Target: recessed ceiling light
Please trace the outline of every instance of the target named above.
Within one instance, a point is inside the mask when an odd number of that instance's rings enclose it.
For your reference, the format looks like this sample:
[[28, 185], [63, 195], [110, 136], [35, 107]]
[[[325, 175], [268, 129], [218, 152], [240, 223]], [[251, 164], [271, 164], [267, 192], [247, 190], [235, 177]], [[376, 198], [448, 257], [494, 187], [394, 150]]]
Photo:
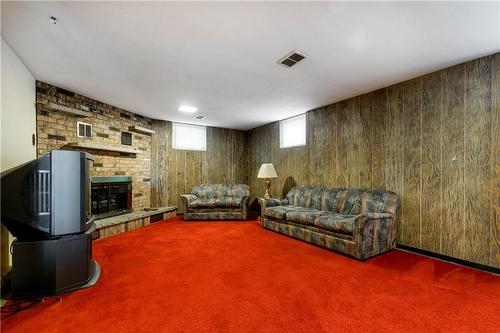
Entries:
[[201, 120], [205, 118], [205, 116], [201, 115], [197, 115], [192, 118], [196, 120]]
[[185, 105], [181, 105], [178, 109], [178, 111], [190, 113], [194, 113], [194, 112], [198, 111], [198, 108], [190, 106]]

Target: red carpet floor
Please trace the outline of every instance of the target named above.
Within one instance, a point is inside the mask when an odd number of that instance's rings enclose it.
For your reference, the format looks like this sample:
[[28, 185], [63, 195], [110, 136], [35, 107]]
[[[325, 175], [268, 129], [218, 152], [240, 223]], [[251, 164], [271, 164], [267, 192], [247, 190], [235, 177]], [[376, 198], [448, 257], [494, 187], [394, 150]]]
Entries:
[[102, 267], [101, 279], [94, 287], [65, 295], [61, 301], [49, 301], [2, 321], [2, 332], [347, 332], [500, 332], [500, 277], [398, 250], [361, 262], [260, 228], [256, 222], [238, 223], [181, 222], [178, 217], [93, 243], [94, 257]]

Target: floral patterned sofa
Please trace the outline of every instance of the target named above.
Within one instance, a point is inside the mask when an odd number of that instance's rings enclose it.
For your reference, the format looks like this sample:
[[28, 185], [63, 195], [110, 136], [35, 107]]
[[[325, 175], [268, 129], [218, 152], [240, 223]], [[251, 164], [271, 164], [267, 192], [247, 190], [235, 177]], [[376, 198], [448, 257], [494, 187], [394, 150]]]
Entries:
[[395, 222], [396, 210], [399, 204], [399, 197], [394, 193], [382, 190], [373, 190], [330, 188], [307, 186], [298, 186], [289, 191], [285, 199], [259, 199], [261, 206], [261, 219], [263, 227], [277, 232], [349, 255], [362, 260], [390, 250], [395, 248]]
[[181, 199], [184, 206], [184, 220], [246, 220], [248, 212], [248, 203], [250, 196], [249, 186], [244, 184], [203, 184], [193, 188], [190, 194], [181, 195]]

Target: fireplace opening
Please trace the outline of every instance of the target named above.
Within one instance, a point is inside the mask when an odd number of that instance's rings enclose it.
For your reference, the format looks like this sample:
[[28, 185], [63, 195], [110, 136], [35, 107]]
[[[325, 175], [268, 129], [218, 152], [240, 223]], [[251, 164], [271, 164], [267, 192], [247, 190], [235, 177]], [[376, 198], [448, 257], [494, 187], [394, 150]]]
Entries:
[[131, 177], [125, 176], [111, 176], [107, 177], [92, 177], [92, 189], [91, 193], [92, 211], [96, 219], [100, 219], [127, 213], [132, 212], [132, 181]]

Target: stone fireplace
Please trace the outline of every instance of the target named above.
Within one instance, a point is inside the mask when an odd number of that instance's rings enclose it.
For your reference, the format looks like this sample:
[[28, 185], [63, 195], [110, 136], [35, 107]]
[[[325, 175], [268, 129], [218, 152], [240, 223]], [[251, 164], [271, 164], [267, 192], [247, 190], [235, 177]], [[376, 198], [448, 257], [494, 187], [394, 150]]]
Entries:
[[110, 176], [106, 177], [93, 177], [92, 180], [91, 190], [92, 212], [97, 219], [105, 218], [122, 214], [129, 213], [132, 211], [132, 178], [127, 176]]
[[[151, 178], [151, 145], [152, 141], [151, 124], [151, 119], [142, 116], [45, 83], [37, 81], [36, 85], [37, 107], [37, 153], [39, 158], [54, 149], [77, 150], [89, 152], [95, 157], [91, 176], [130, 176], [132, 182], [131, 207], [134, 211], [142, 210], [151, 206], [150, 198]], [[82, 122], [91, 126], [91, 137], [80, 137], [78, 129]], [[104, 201], [101, 206], [97, 206], [100, 211], [105, 209]], [[118, 191], [114, 185], [111, 194]], [[112, 199], [109, 203], [111, 208], [115, 203]], [[126, 141], [122, 140], [123, 135], [127, 137]], [[130, 208], [120, 207], [121, 211]], [[101, 190], [101, 197], [106, 191]], [[74, 114], [69, 111], [83, 114]], [[127, 153], [124, 149], [132, 152]]]
[[161, 207], [151, 208], [151, 160], [152, 136], [156, 134], [152, 129], [152, 120], [148, 118], [37, 80], [36, 85], [37, 134], [36, 139], [37, 155], [40, 157], [55, 149], [87, 151], [94, 156], [92, 175], [91, 197], [92, 211], [97, 220], [96, 224], [98, 237], [105, 238], [168, 218], [176, 215], [176, 207]]

